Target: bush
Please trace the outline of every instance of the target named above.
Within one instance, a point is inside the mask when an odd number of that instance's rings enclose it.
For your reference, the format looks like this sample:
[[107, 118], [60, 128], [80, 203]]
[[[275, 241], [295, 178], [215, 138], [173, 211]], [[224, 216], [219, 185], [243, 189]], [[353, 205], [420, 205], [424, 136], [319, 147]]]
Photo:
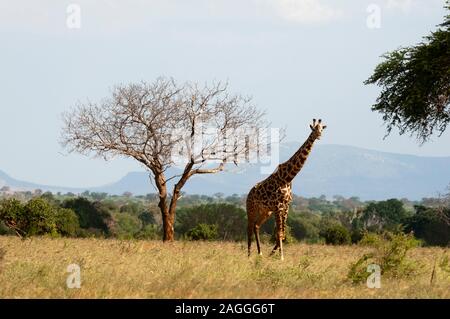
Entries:
[[246, 238], [247, 221], [245, 209], [229, 204], [220, 203], [218, 204], [208, 204], [190, 207], [188, 208], [180, 208], [177, 212], [177, 217], [175, 223], [175, 231], [180, 234], [185, 234], [200, 224], [217, 225], [217, 239], [226, 240], [241, 240]]
[[55, 235], [57, 234], [56, 219], [56, 209], [52, 206], [45, 200], [41, 198], [34, 198], [29, 201], [24, 207], [23, 212], [23, 217], [21, 220], [22, 229], [26, 234], [27, 236], [48, 234]]
[[17, 235], [22, 236], [26, 235], [25, 230], [22, 229], [25, 227], [24, 220], [24, 209], [22, 203], [16, 199], [12, 198], [13, 199], [5, 199], [0, 202], [0, 220], [2, 223], [4, 225], [17, 234]]
[[341, 225], [332, 225], [327, 228], [323, 231], [322, 231], [320, 235], [325, 239], [326, 244], [339, 245], [343, 245], [352, 243], [351, 242], [351, 237], [349, 232], [346, 228]]
[[448, 246], [450, 243], [450, 225], [447, 220], [450, 220], [450, 208], [431, 208], [420, 206], [416, 206], [416, 214], [413, 216], [405, 220], [405, 230], [409, 232], [413, 231], [416, 237], [424, 240], [427, 245], [438, 246]]
[[290, 226], [290, 230], [293, 236], [297, 240], [305, 240], [309, 242], [317, 242], [319, 239], [318, 217], [310, 213], [293, 213], [288, 216], [287, 224]]
[[114, 219], [113, 233], [119, 238], [124, 239], [128, 239], [132, 238], [141, 230], [142, 224], [139, 218], [128, 213], [116, 213], [112, 215]]
[[14, 235], [14, 231], [10, 228], [2, 221], [0, 221], [0, 235]]
[[372, 252], [365, 254], [354, 263], [350, 267], [347, 278], [354, 283], [359, 283], [367, 280], [370, 274], [366, 271], [369, 264], [376, 264], [380, 266], [381, 270], [381, 274], [391, 277], [398, 278], [408, 276], [413, 274], [416, 267], [412, 262], [406, 259], [406, 254], [410, 249], [419, 245], [419, 241], [415, 239], [413, 235], [403, 233], [395, 234], [388, 232], [382, 234], [366, 233], [359, 244], [374, 248]]
[[396, 199], [389, 199], [389, 200], [370, 203], [367, 206], [364, 210], [361, 219], [364, 224], [364, 228], [370, 230], [374, 231], [389, 230], [391, 231], [397, 228], [404, 219], [410, 216], [410, 214], [404, 207], [403, 203]]
[[364, 236], [364, 230], [360, 229], [353, 229], [351, 232], [351, 242], [355, 244], [360, 242]]
[[99, 202], [92, 203], [87, 198], [79, 197], [81, 198], [70, 199], [65, 201], [62, 205], [63, 208], [67, 208], [71, 209], [75, 212], [78, 217], [80, 227], [86, 229], [95, 228], [101, 230], [103, 233], [108, 234], [109, 230], [108, 224], [112, 218], [111, 213], [107, 205], [103, 205]]
[[162, 228], [155, 224], [147, 224], [137, 233], [136, 238], [141, 239], [154, 240], [161, 239], [162, 235]]
[[142, 211], [138, 216], [139, 219], [141, 220], [142, 224], [144, 227], [150, 224], [156, 224], [155, 216], [154, 216], [152, 212], [148, 211]]
[[5, 200], [0, 203], [0, 218], [1, 224], [7, 226], [12, 231], [21, 236], [46, 235], [44, 234], [56, 235], [61, 234], [67, 236], [76, 236], [79, 227], [77, 215], [71, 210], [59, 208], [52, 205], [43, 197], [30, 199], [24, 206], [17, 199], [11, 199]]
[[218, 225], [216, 224], [211, 225], [202, 223], [201, 223], [196, 226], [187, 232], [186, 235], [190, 240], [213, 240], [217, 239], [218, 235]]
[[78, 217], [74, 211], [70, 209], [64, 208], [58, 208], [56, 214], [56, 226], [58, 233], [64, 236], [76, 236], [79, 230], [79, 224]]

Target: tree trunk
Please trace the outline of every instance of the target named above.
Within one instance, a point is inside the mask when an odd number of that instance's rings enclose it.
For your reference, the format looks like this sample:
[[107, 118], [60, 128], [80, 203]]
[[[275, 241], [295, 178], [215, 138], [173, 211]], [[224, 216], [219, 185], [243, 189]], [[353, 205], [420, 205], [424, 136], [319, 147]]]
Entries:
[[180, 193], [182, 188], [191, 175], [190, 172], [193, 165], [193, 161], [192, 161], [186, 165], [186, 166], [182, 176], [179, 181], [175, 184], [172, 197], [170, 201], [170, 207], [167, 206], [167, 188], [165, 176], [162, 172], [156, 172], [155, 177], [155, 181], [159, 192], [160, 200], [158, 205], [161, 211], [163, 224], [163, 242], [174, 241], [174, 229], [175, 213], [177, 201], [180, 197]]
[[167, 204], [167, 190], [165, 177], [162, 172], [154, 171], [154, 177], [155, 181], [159, 194], [159, 201], [158, 206], [160, 210], [162, 218], [163, 228], [163, 241], [165, 242], [174, 240], [174, 214], [171, 215]]
[[166, 208], [166, 212], [163, 213], [163, 241], [165, 242], [169, 242], [174, 240], [174, 213], [170, 213]]
[[174, 226], [175, 214], [177, 202], [180, 196], [180, 189], [175, 185], [173, 195], [171, 199], [170, 204], [168, 211], [167, 226], [167, 233], [166, 231], [166, 227], [164, 232], [166, 235], [166, 233], [171, 235], [171, 239], [168, 240], [173, 240], [174, 238]]

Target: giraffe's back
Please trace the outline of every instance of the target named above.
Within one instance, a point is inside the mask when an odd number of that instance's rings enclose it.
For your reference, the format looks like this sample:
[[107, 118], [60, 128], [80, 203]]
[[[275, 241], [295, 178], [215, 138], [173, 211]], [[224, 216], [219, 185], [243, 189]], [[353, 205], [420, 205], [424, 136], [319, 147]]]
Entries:
[[292, 200], [292, 196], [291, 183], [279, 186], [270, 179], [267, 179], [262, 182], [255, 185], [250, 191], [247, 197], [247, 210], [264, 210], [275, 211], [281, 209], [286, 209], [289, 205]]

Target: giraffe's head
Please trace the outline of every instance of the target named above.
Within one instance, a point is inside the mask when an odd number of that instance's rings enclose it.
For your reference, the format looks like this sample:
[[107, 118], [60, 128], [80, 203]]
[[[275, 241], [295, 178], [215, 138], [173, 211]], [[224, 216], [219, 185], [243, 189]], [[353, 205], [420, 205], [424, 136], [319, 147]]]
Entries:
[[322, 120], [320, 118], [317, 122], [316, 119], [313, 119], [313, 123], [311, 124], [310, 125], [311, 131], [312, 129], [314, 135], [316, 139], [320, 139], [321, 136], [323, 131], [327, 126], [322, 124]]

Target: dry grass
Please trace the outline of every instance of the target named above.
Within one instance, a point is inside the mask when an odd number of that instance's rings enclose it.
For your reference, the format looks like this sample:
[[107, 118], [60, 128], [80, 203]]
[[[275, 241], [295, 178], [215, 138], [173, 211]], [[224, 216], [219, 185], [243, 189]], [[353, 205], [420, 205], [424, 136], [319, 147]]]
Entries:
[[[7, 298], [290, 298], [450, 298], [450, 275], [438, 267], [432, 285], [430, 280], [435, 260], [450, 252], [440, 248], [417, 248], [410, 251], [409, 256], [417, 266], [417, 274], [403, 279], [382, 280], [382, 287], [378, 289], [368, 289], [365, 284], [353, 285], [346, 278], [350, 264], [366, 252], [367, 248], [352, 246], [337, 247], [318, 245], [296, 244], [286, 245], [286, 257], [284, 262], [267, 256], [271, 247], [264, 245], [265, 256], [247, 258], [245, 243], [176, 242], [167, 245], [157, 241], [131, 241], [88, 239], [63, 239], [35, 238], [23, 240], [13, 237], [0, 237], [0, 298]], [[67, 266], [73, 263], [80, 264], [82, 281], [81, 289], [70, 289], [66, 288]]]

